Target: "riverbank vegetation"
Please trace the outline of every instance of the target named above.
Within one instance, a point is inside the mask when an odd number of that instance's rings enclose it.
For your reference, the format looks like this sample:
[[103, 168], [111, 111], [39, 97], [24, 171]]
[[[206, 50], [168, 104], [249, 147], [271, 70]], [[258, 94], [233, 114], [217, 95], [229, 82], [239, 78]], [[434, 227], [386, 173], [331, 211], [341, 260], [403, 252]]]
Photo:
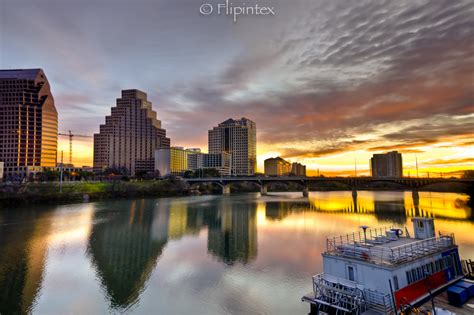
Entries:
[[43, 203], [65, 203], [80, 202], [86, 200], [97, 200], [113, 198], [157, 197], [180, 196], [189, 194], [189, 186], [184, 182], [172, 179], [166, 180], [130, 181], [124, 181], [120, 180], [116, 181], [90, 182], [65, 182], [62, 186], [57, 182], [14, 184], [0, 184], [0, 204], [4, 206]]

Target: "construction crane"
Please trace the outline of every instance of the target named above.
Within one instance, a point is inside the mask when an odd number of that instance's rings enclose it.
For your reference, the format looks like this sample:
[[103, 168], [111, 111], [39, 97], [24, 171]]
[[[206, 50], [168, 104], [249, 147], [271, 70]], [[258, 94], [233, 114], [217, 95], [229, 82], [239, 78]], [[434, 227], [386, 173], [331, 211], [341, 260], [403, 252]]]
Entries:
[[69, 138], [69, 164], [72, 164], [72, 159], [73, 151], [72, 149], [73, 137], [88, 138], [94, 138], [91, 136], [85, 135], [73, 134], [70, 129], [68, 132], [69, 133], [58, 133], [59, 136], [68, 136]]

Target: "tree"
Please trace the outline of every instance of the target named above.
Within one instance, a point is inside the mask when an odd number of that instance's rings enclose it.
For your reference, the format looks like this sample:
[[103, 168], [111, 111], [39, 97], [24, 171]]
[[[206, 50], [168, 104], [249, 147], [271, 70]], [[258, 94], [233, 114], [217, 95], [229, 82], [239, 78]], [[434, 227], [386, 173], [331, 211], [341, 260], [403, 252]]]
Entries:
[[183, 175], [184, 178], [191, 178], [196, 177], [194, 172], [192, 170], [188, 170], [184, 172]]
[[202, 177], [220, 177], [220, 174], [218, 170], [214, 168], [203, 168], [205, 169], [198, 170], [195, 172], [195, 176], [196, 174], [199, 175], [195, 177], [199, 177], [200, 171], [202, 175]]

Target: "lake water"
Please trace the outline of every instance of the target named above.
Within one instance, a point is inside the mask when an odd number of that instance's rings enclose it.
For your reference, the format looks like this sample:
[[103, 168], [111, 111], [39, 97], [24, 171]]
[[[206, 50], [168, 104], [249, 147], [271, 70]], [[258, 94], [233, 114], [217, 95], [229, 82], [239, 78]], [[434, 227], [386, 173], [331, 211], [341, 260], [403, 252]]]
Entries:
[[361, 225], [376, 227], [390, 225], [411, 227], [410, 216], [436, 217], [436, 230], [455, 232], [462, 257], [474, 259], [474, 212], [467, 205], [468, 196], [464, 194], [419, 192], [419, 202], [413, 202], [412, 192], [359, 192], [357, 198], [353, 198], [351, 192], [311, 192], [309, 198], [302, 198], [300, 193], [283, 193], [262, 197], [258, 194], [246, 194], [229, 196], [206, 196], [159, 199], [117, 200], [92, 203], [0, 210], [0, 314], [32, 312], [36, 314], [98, 314], [111, 313], [168, 314], [308, 314], [309, 306], [301, 301], [300, 297], [312, 290], [311, 276], [322, 271], [321, 253], [324, 249], [326, 237], [354, 231]]

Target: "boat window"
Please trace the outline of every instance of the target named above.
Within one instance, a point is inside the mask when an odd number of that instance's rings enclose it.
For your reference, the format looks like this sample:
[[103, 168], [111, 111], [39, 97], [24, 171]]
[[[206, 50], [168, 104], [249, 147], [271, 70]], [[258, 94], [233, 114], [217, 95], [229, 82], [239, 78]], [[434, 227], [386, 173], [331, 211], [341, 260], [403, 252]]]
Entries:
[[348, 277], [350, 281], [355, 281], [354, 267], [350, 266], [348, 266]]
[[424, 227], [423, 221], [418, 221], [417, 224], [420, 229], [423, 229]]
[[395, 290], [399, 290], [399, 288], [398, 277], [396, 276], [393, 277], [394, 286]]
[[411, 271], [406, 271], [407, 283], [410, 284], [413, 282], [412, 277]]
[[453, 263], [455, 270], [456, 275], [460, 275], [462, 273], [460, 269], [459, 268], [458, 262], [455, 254], [453, 252], [451, 255], [451, 259]]

